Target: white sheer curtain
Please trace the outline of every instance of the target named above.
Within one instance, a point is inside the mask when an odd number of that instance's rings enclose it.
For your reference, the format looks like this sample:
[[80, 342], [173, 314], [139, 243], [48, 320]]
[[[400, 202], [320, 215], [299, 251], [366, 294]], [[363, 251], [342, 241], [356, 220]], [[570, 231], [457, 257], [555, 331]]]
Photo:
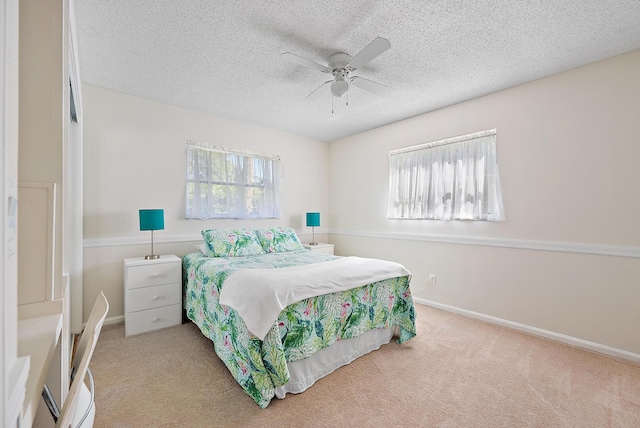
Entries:
[[233, 218], [242, 219], [265, 218], [279, 218], [280, 214], [279, 176], [280, 166], [279, 157], [248, 153], [228, 149], [204, 146], [189, 141], [187, 145], [186, 204], [186, 218], [206, 219], [211, 218]]
[[389, 195], [387, 217], [395, 219], [485, 220], [493, 221], [504, 220], [504, 215], [496, 156], [496, 137], [494, 130], [392, 151], [389, 158]]

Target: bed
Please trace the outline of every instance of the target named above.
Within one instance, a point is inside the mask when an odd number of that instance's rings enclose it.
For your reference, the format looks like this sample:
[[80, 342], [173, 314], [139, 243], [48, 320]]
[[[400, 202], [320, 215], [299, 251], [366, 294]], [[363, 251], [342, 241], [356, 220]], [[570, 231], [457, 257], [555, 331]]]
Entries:
[[319, 378], [390, 341], [395, 334], [398, 343], [403, 343], [415, 336], [415, 313], [409, 286], [411, 275], [402, 265], [382, 260], [335, 256], [307, 250], [301, 244], [292, 228], [279, 227], [263, 229], [214, 229], [202, 231], [204, 241], [199, 250], [183, 258], [185, 315], [213, 342], [215, 351], [241, 387], [261, 408], [265, 408], [274, 397], [283, 398], [289, 393], [301, 393]]

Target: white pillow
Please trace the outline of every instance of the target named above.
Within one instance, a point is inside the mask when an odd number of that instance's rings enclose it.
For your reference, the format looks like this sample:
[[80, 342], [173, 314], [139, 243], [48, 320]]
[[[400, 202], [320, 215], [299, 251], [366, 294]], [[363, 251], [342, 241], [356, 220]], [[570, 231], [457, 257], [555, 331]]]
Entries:
[[201, 253], [206, 256], [208, 256], [207, 249], [207, 247], [205, 243], [203, 243], [195, 245], [195, 248]]

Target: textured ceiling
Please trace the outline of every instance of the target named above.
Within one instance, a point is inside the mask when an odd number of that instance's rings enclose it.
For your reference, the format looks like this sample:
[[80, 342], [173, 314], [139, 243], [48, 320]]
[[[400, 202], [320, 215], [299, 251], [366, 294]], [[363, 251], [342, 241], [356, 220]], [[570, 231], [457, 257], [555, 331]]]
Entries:
[[[322, 141], [331, 141], [618, 54], [640, 48], [640, 0], [434, 0], [430, 1], [256, 0], [75, 0], [82, 82], [243, 122], [276, 129]], [[326, 66], [329, 55], [341, 51], [353, 56], [377, 36], [389, 39], [392, 48], [359, 69], [354, 74], [391, 87], [387, 94], [379, 97], [355, 86], [350, 89], [347, 107], [344, 98], [334, 98], [334, 114], [330, 94], [312, 101], [304, 98], [331, 76], [287, 62], [279, 56], [288, 51]]]

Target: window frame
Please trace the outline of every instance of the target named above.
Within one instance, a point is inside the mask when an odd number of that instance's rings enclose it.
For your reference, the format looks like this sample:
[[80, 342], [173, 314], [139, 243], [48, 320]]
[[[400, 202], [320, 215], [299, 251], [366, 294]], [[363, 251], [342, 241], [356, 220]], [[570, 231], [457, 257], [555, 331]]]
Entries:
[[393, 150], [389, 151], [389, 187], [387, 211], [387, 219], [500, 221], [505, 219], [498, 171], [497, 154], [497, 130], [493, 129]]
[[[280, 156], [270, 155], [245, 150], [231, 149], [223, 147], [203, 145], [189, 140], [186, 146], [186, 162], [185, 219], [264, 219], [280, 218]], [[253, 198], [250, 194], [252, 189], [261, 189], [263, 194]], [[213, 164], [223, 162], [224, 171]], [[199, 190], [200, 198], [195, 197]], [[255, 176], [264, 181], [255, 180]], [[256, 205], [262, 206], [256, 211]]]

